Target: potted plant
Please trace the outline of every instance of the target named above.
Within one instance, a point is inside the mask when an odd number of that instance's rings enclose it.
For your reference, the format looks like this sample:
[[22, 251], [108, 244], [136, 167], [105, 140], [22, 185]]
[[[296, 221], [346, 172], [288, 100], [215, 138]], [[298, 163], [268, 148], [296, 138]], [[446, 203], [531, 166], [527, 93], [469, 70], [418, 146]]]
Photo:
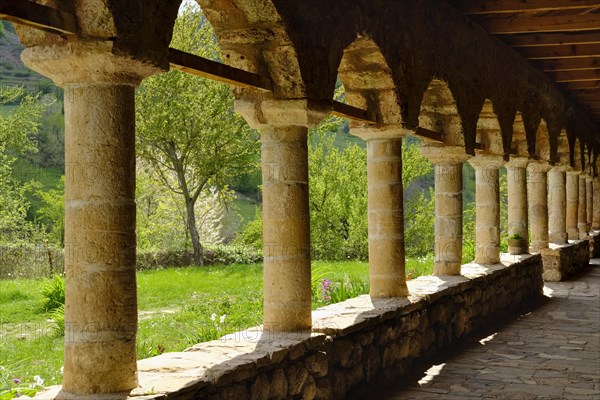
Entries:
[[509, 254], [513, 255], [517, 255], [526, 253], [526, 241], [522, 238], [520, 234], [516, 233], [509, 235], [507, 241]]

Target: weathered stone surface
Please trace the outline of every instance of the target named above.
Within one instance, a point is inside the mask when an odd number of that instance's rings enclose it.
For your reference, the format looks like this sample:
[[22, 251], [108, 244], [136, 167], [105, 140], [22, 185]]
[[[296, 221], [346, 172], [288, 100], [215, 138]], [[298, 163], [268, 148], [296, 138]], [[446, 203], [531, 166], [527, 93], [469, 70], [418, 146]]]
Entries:
[[[470, 264], [462, 266], [462, 276], [425, 276], [407, 282], [412, 295], [407, 298], [376, 299], [366, 295], [315, 310], [313, 315], [317, 332], [264, 332], [259, 328], [228, 335], [221, 339], [196, 345], [184, 352], [166, 354], [138, 362], [140, 385], [131, 395], [142, 396], [152, 391], [157, 400], [166, 394], [172, 399], [232, 399], [343, 398], [363, 387], [365, 383], [381, 379], [393, 380], [409, 370], [416, 359], [434, 354], [454, 341], [483, 326], [500, 311], [504, 312], [524, 302], [528, 302], [541, 294], [541, 255], [510, 256], [503, 253], [501, 260], [503, 264], [490, 265]], [[587, 241], [582, 245], [572, 245], [574, 260], [588, 254]]]
[[288, 381], [285, 375], [285, 372], [281, 369], [276, 369], [273, 373], [271, 378], [269, 398], [275, 400], [286, 399], [288, 395]]

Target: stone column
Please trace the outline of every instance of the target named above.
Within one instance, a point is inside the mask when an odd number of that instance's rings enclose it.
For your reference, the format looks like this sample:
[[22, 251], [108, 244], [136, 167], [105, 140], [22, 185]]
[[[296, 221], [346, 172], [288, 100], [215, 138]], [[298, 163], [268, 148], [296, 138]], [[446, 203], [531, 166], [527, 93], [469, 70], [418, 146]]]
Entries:
[[584, 239], [588, 236], [587, 221], [587, 185], [586, 183], [587, 175], [582, 173], [579, 177], [579, 186], [578, 209], [578, 225], [577, 223], [579, 239]]
[[528, 189], [529, 211], [528, 209], [531, 234], [531, 243], [530, 252], [538, 253], [543, 249], [548, 248], [548, 217], [547, 194], [547, 173], [550, 169], [550, 166], [541, 162], [532, 162], [527, 166], [528, 174], [528, 181], [527, 183]]
[[485, 155], [472, 158], [469, 162], [475, 170], [476, 180], [476, 247], [475, 262], [481, 264], [495, 264], [500, 262], [500, 215], [499, 192], [499, 169], [503, 163], [502, 157], [490, 156]]
[[311, 328], [311, 297], [310, 236], [308, 194], [307, 127], [293, 126], [261, 130], [261, 139], [263, 198], [264, 285], [264, 325], [266, 330], [281, 331], [291, 331]]
[[311, 111], [306, 100], [252, 100], [240, 99], [235, 102], [236, 110], [242, 114], [252, 127], [261, 130], [261, 158], [263, 193], [264, 311], [264, 329], [270, 331], [290, 331], [309, 330], [311, 326], [312, 298], [311, 283], [310, 233], [307, 138], [308, 127], [316, 125], [326, 114]]
[[597, 175], [593, 180], [593, 214], [592, 229], [597, 231], [600, 230], [600, 179]]
[[368, 199], [368, 224], [369, 258], [370, 293], [372, 297], [396, 297], [409, 295], [406, 284], [403, 204], [402, 169], [402, 138], [395, 139], [371, 139], [367, 141]]
[[567, 243], [566, 218], [566, 176], [564, 167], [553, 167], [548, 174], [548, 204], [549, 226], [549, 241], [555, 244], [563, 244]]
[[65, 90], [65, 253], [66, 291], [63, 390], [78, 395], [125, 392], [137, 387], [136, 342], [137, 318], [136, 277], [136, 250], [135, 159], [135, 114], [134, 89], [144, 77], [159, 71], [156, 67], [139, 62], [129, 57], [120, 57], [108, 51], [106, 46], [75, 42], [62, 46], [27, 48], [22, 55], [25, 64], [53, 80]]
[[529, 239], [528, 222], [527, 199], [527, 172], [526, 168], [529, 162], [528, 158], [513, 158], [506, 164], [507, 174], [508, 216], [508, 235], [518, 234], [521, 238], [527, 242], [526, 249], [528, 246]]
[[576, 240], [579, 238], [578, 225], [578, 215], [579, 193], [579, 176], [580, 172], [576, 171], [568, 171], [566, 174], [566, 228], [569, 240]]
[[368, 203], [368, 226], [370, 291], [371, 297], [382, 298], [408, 296], [408, 291], [406, 283], [402, 174], [402, 135], [392, 129], [372, 128], [354, 128], [351, 133], [367, 141]]
[[462, 165], [469, 158], [464, 152], [464, 148], [457, 146], [436, 147], [432, 146], [423, 146], [420, 151], [434, 164], [435, 184], [435, 246], [434, 275], [460, 275], [462, 260]]
[[593, 180], [591, 176], [586, 177], [586, 205], [587, 227], [587, 231], [590, 232], [592, 227], [593, 219], [593, 200], [594, 196], [593, 189]]

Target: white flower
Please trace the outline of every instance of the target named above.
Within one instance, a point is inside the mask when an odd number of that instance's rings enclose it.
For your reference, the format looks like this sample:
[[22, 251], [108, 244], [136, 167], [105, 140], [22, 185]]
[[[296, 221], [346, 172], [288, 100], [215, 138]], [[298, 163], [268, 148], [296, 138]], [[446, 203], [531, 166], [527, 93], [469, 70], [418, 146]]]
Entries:
[[217, 315], [218, 314], [214, 313], [211, 315], [211, 320], [214, 321], [216, 320]]
[[65, 373], [64, 372], [64, 366], [61, 366], [60, 371], [61, 374]]
[[221, 316], [220, 319], [220, 324], [223, 324], [225, 320], [225, 319], [227, 316], [227, 314], [225, 314]]
[[39, 375], [35, 375], [33, 379], [34, 379], [35, 383], [40, 386], [43, 386], [44, 382], [44, 381]]

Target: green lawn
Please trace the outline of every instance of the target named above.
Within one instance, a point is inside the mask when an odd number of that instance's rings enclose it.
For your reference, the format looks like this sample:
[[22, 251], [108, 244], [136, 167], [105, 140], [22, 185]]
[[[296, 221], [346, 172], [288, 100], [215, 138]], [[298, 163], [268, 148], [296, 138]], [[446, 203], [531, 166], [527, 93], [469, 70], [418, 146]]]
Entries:
[[[262, 319], [262, 264], [176, 268], [138, 272], [138, 304], [139, 308], [138, 357], [145, 358], [167, 351], [180, 351], [196, 343], [217, 338], [226, 333], [235, 332], [260, 323]], [[42, 310], [40, 288], [47, 280], [23, 280], [0, 281], [0, 365], [7, 367], [12, 375], [26, 381], [31, 381], [35, 375], [41, 375], [46, 385], [59, 384], [61, 380], [60, 369], [63, 363], [63, 338], [55, 335], [49, 315]], [[360, 289], [364, 291], [368, 276], [367, 262], [313, 262], [314, 289], [314, 308], [323, 305], [320, 288], [322, 279], [348, 283], [361, 282]], [[430, 259], [420, 260], [407, 260], [407, 272], [415, 277], [422, 272], [430, 273], [431, 267], [423, 271]]]

